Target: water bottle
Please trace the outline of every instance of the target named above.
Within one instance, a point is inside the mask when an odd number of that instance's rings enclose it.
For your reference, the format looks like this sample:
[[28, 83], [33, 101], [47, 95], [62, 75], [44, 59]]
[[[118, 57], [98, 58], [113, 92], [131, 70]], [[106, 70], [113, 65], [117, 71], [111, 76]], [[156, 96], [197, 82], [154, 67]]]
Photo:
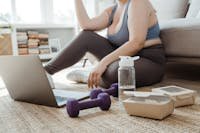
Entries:
[[124, 56], [120, 56], [120, 59], [118, 71], [118, 77], [119, 93], [118, 97], [119, 95], [119, 100], [124, 100], [123, 97], [123, 91], [127, 91], [131, 90], [134, 91], [136, 89], [135, 74], [134, 61], [140, 58], [139, 57], [139, 56], [134, 57]]

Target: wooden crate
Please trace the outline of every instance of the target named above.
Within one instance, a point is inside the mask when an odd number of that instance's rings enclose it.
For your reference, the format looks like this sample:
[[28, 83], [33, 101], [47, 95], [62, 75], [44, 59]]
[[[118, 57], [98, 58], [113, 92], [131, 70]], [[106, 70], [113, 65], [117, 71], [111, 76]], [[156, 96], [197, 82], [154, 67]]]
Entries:
[[4, 37], [0, 37], [0, 55], [12, 55], [13, 54], [12, 47], [11, 35], [9, 34], [3, 34], [2, 36]]

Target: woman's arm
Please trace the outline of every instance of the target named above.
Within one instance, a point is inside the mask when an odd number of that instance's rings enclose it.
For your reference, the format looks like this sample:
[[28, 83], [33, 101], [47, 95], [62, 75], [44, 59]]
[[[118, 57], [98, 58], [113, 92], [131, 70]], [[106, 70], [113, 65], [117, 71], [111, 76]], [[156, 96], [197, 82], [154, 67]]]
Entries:
[[119, 59], [119, 56], [132, 56], [139, 52], [144, 46], [146, 38], [148, 27], [149, 21], [149, 17], [150, 13], [148, 4], [146, 0], [132, 0], [129, 7], [128, 16], [129, 16], [128, 21], [129, 37], [129, 41], [102, 59], [99, 64], [90, 75], [88, 79], [88, 86], [90, 87], [97, 86], [99, 85], [99, 81], [107, 66], [113, 62]]
[[87, 13], [83, 4], [82, 0], [75, 0], [75, 4], [76, 14], [80, 27], [85, 30], [101, 30], [107, 27], [108, 26], [109, 18], [109, 14], [111, 13], [112, 7], [107, 8], [104, 12], [100, 14], [100, 15], [93, 18], [89, 18], [88, 14]]

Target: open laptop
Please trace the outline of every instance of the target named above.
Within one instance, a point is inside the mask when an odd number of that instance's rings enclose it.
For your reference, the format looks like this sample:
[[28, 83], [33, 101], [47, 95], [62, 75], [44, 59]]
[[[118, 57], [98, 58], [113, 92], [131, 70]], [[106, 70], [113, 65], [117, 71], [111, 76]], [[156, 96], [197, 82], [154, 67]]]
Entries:
[[53, 84], [49, 82], [48, 78], [40, 60], [38, 56], [33, 56], [27, 55], [29, 56], [0, 56], [0, 76], [1, 76], [12, 99], [19, 101], [21, 101], [30, 103], [44, 105], [54, 107], [61, 107], [65, 105], [67, 101], [68, 98], [74, 98], [78, 100], [80, 100], [85, 99], [89, 97], [89, 92], [83, 92], [71, 91], [55, 89]]

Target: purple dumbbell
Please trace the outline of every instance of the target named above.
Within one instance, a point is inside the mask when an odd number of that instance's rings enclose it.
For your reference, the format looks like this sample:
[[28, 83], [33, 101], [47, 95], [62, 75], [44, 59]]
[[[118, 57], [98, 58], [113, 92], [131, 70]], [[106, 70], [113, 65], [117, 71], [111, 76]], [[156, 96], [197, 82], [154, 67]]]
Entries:
[[98, 94], [102, 93], [106, 93], [113, 96], [114, 97], [118, 97], [118, 85], [116, 82], [114, 85], [113, 83], [109, 89], [101, 90], [103, 89], [93, 89], [90, 94], [90, 98], [93, 99], [97, 98]]
[[79, 102], [78, 100], [74, 99], [69, 99], [66, 106], [68, 114], [71, 117], [78, 117], [80, 109], [81, 110], [97, 107], [101, 107], [99, 108], [104, 111], [110, 110], [109, 109], [111, 105], [111, 101], [110, 96], [106, 93], [101, 93], [101, 95], [100, 93], [96, 99], [94, 99], [87, 101], [83, 101]]

